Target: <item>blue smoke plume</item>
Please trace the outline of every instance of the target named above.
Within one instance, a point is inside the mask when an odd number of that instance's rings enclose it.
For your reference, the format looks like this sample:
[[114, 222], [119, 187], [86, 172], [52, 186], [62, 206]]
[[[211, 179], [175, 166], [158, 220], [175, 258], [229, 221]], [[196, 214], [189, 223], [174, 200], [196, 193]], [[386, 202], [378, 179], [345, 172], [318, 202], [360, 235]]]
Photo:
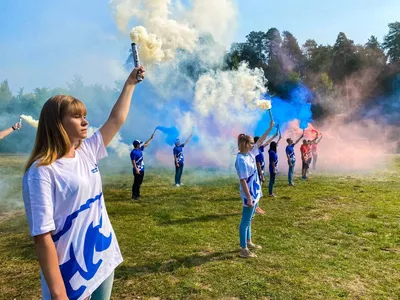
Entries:
[[179, 136], [179, 132], [177, 128], [175, 127], [171, 127], [169, 128], [161, 126], [157, 126], [155, 130], [159, 130], [165, 134], [166, 136], [165, 142], [170, 145], [173, 145], [175, 141]]
[[[271, 99], [272, 105], [272, 112], [275, 123], [280, 125], [281, 132], [284, 132], [287, 127], [287, 123], [293, 120], [298, 119], [300, 123], [300, 128], [304, 129], [308, 127], [308, 123], [312, 122], [311, 102], [313, 98], [313, 94], [307, 87], [300, 83], [296, 88], [291, 91], [289, 99], [285, 100], [275, 96], [270, 97], [269, 95], [265, 95], [265, 99]], [[270, 121], [269, 113], [266, 111], [257, 125], [255, 131], [255, 135], [261, 135], [267, 128]]]

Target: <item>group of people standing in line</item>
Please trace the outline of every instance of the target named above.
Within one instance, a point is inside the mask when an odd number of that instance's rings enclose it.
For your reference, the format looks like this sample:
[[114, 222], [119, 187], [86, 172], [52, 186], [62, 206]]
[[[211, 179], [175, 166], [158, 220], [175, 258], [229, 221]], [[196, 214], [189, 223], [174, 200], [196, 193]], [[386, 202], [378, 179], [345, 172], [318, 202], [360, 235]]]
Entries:
[[[250, 250], [261, 249], [261, 246], [253, 243], [251, 239], [251, 223], [255, 214], [265, 214], [259, 205], [259, 200], [263, 196], [262, 189], [262, 185], [265, 181], [265, 169], [264, 148], [269, 145], [268, 155], [269, 161], [269, 179], [268, 192], [270, 197], [277, 197], [274, 193], [274, 188], [279, 158], [278, 160], [277, 148], [281, 139], [281, 135], [278, 128], [276, 132], [269, 140], [265, 141], [275, 125], [272, 119], [269, 127], [262, 136], [253, 138], [245, 134], [238, 135], [238, 146], [239, 152], [236, 158], [235, 167], [239, 178], [240, 186], [240, 193], [243, 205], [242, 212], [242, 216], [239, 228], [240, 245], [241, 249], [240, 256], [244, 258], [251, 258], [257, 255]], [[302, 161], [302, 179], [308, 179], [309, 169], [310, 164], [313, 163], [313, 169], [315, 170], [318, 157], [318, 144], [322, 138], [322, 134], [315, 131], [316, 137], [312, 140], [303, 140], [303, 144], [300, 148]], [[295, 146], [304, 136], [304, 129], [302, 134], [295, 142], [290, 138], [287, 139], [287, 145], [285, 151], [288, 164], [288, 182], [289, 186], [295, 186], [293, 179], [293, 175], [296, 162], [295, 150]], [[273, 141], [278, 137], [277, 142]]]
[[[128, 115], [133, 93], [138, 83], [137, 76], [139, 72], [143, 77], [145, 70], [141, 67], [133, 70], [126, 81], [120, 95], [103, 126], [87, 139], [88, 122], [86, 118], [86, 108], [80, 100], [68, 95], [56, 95], [47, 100], [41, 110], [35, 142], [26, 166], [22, 182], [22, 196], [29, 228], [34, 244], [41, 271], [42, 299], [72, 299], [87, 300], [110, 299], [113, 284], [115, 268], [123, 261], [118, 242], [107, 212], [102, 187], [102, 182], [98, 165], [99, 161], [108, 155], [106, 148], [124, 123]], [[251, 241], [251, 223], [262, 194], [261, 183], [265, 181], [263, 153], [264, 148], [269, 144], [269, 166], [270, 180], [268, 190], [270, 196], [274, 196], [273, 189], [277, 172], [278, 159], [277, 148], [281, 137], [275, 142], [276, 135], [264, 143], [275, 124], [271, 120], [270, 127], [258, 139], [244, 134], [238, 135], [238, 152], [235, 165], [240, 181], [240, 191], [243, 207], [239, 231], [241, 251], [239, 256], [248, 258], [257, 256], [249, 249], [261, 249]], [[134, 148], [131, 157], [134, 173], [134, 183], [132, 189], [132, 199], [140, 198], [140, 186], [144, 176], [143, 151], [154, 137], [154, 133], [142, 146], [139, 140], [133, 141]], [[180, 186], [184, 163], [183, 150], [191, 136], [182, 144], [176, 139], [173, 152], [176, 171], [175, 186]], [[294, 146], [300, 141], [301, 137], [294, 144], [291, 139], [287, 139], [288, 145], [286, 151], [289, 167], [289, 184], [293, 185], [293, 171], [295, 164]], [[20, 123], [0, 132], [0, 139], [20, 128]], [[308, 148], [302, 152], [303, 167], [308, 169], [309, 162]], [[320, 142], [314, 139], [313, 144]]]

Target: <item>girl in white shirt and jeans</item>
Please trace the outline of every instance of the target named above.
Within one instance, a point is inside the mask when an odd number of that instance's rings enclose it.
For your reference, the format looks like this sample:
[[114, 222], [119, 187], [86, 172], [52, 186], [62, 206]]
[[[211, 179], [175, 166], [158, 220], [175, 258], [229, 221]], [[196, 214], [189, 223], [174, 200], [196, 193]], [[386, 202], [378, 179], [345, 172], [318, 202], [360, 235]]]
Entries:
[[240, 256], [246, 258], [257, 257], [250, 249], [261, 249], [261, 246], [253, 244], [251, 240], [251, 223], [260, 198], [262, 195], [261, 187], [255, 158], [259, 152], [259, 148], [263, 143], [274, 126], [274, 122], [271, 121], [269, 129], [254, 144], [254, 140], [251, 136], [244, 134], [240, 134], [238, 137], [238, 144], [239, 152], [236, 159], [235, 166], [240, 182], [240, 193], [243, 205], [241, 222], [239, 227], [240, 245], [241, 249]]
[[138, 71], [145, 72], [142, 67], [132, 71], [127, 80], [120, 95], [104, 125], [91, 137], [86, 140], [88, 123], [86, 119], [86, 109], [83, 103], [72, 96], [58, 95], [50, 98], [44, 105], [40, 115], [35, 144], [27, 164], [23, 181], [23, 198], [30, 231], [33, 238], [41, 270], [42, 294], [43, 299], [110, 299], [114, 270], [122, 261], [120, 250], [105, 207], [98, 161], [107, 156], [106, 147], [126, 120], [137, 81], [136, 76]]

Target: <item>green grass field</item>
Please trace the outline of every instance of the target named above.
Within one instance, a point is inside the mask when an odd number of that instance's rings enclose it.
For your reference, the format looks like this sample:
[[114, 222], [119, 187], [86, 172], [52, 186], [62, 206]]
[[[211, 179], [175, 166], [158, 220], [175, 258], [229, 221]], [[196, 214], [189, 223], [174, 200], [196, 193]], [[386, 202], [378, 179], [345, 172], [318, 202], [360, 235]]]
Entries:
[[[116, 269], [113, 293], [113, 299], [358, 299], [400, 299], [400, 160], [395, 158], [391, 169], [362, 175], [350, 174], [314, 174], [308, 183], [296, 178], [296, 188], [287, 187], [286, 176], [278, 176], [276, 187], [277, 199], [263, 198], [260, 205], [267, 213], [253, 220], [253, 240], [264, 247], [257, 252], [258, 259], [239, 259], [238, 230], [241, 214], [241, 204], [238, 194], [238, 183], [234, 174], [218, 174], [204, 171], [186, 170], [183, 176], [184, 186], [178, 189], [172, 186], [173, 172], [162, 169], [148, 169], [142, 189], [143, 199], [134, 203], [129, 201], [132, 177], [128, 169], [125, 174], [103, 174], [104, 192], [108, 211], [124, 257], [124, 262]], [[20, 170], [25, 158], [16, 156], [0, 156], [0, 173], [2, 180], [0, 227], [0, 299], [40, 299], [39, 271], [20, 198]], [[4, 180], [8, 187], [4, 190]]]

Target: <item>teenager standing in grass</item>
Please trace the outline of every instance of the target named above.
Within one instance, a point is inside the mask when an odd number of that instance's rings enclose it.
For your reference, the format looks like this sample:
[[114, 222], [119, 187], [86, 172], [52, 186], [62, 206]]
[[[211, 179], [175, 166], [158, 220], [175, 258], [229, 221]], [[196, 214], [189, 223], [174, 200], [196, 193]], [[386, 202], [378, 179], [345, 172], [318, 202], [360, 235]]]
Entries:
[[301, 155], [302, 161], [302, 179], [307, 179], [307, 173], [309, 166], [308, 161], [308, 143], [304, 138], [303, 143], [300, 148]]
[[17, 130], [20, 130], [21, 129], [21, 125], [18, 121], [16, 124], [2, 131], [0, 131], [0, 140], [1, 140], [9, 135], [13, 132]]
[[318, 145], [322, 138], [322, 133], [316, 133], [316, 138], [312, 144], [312, 169], [315, 170], [316, 170], [316, 165], [318, 158]]
[[183, 144], [181, 144], [179, 139], [175, 139], [175, 147], [173, 148], [173, 152], [175, 167], [176, 172], [175, 173], [175, 185], [176, 187], [180, 187], [181, 183], [181, 179], [183, 171], [184, 165], [184, 160], [183, 149], [187, 143], [188, 143], [192, 136], [192, 132], [189, 137], [187, 139]]
[[295, 152], [294, 148], [297, 143], [302, 139], [304, 135], [304, 130], [303, 133], [294, 143], [293, 141], [290, 137], [286, 140], [288, 145], [287, 145], [285, 150], [288, 163], [289, 167], [288, 172], [288, 182], [290, 186], [295, 186], [295, 185], [293, 181], [293, 176], [296, 160]]
[[278, 159], [277, 148], [281, 139], [281, 135], [279, 135], [279, 138], [277, 142], [272, 141], [270, 144], [270, 148], [268, 152], [269, 154], [269, 171], [270, 177], [268, 189], [269, 195], [271, 197], [276, 197], [274, 193], [273, 192], [274, 185], [277, 172]]
[[[262, 188], [262, 185], [265, 181], [265, 165], [264, 152], [264, 148], [272, 142], [274, 138], [278, 135], [278, 131], [277, 130], [276, 134], [267, 141], [262, 145], [259, 148], [259, 152], [256, 157], [256, 162], [259, 179], [261, 188]], [[256, 209], [256, 213], [258, 214], [262, 214], [266, 213], [261, 209], [262, 208], [258, 205]], [[254, 136], [254, 141], [256, 144], [259, 139], [257, 135], [255, 138]]]
[[144, 68], [136, 68], [129, 76], [105, 124], [91, 137], [86, 139], [88, 125], [85, 106], [81, 101], [71, 96], [59, 95], [50, 98], [44, 105], [40, 115], [35, 144], [25, 170], [23, 181], [23, 198], [30, 231], [33, 238], [41, 270], [42, 299], [89, 299], [94, 300], [110, 298], [115, 268], [123, 261], [117, 240], [106, 211], [98, 162], [107, 155], [106, 147], [111, 141], [127, 118], [133, 93], [138, 82], [136, 78], [138, 71], [144, 72]]
[[236, 158], [235, 166], [240, 182], [240, 193], [243, 205], [242, 212], [242, 216], [239, 228], [240, 245], [241, 249], [240, 256], [244, 258], [251, 258], [257, 256], [249, 249], [261, 249], [261, 247], [252, 243], [251, 236], [251, 223], [260, 198], [262, 195], [261, 186], [258, 174], [255, 158], [259, 152], [259, 148], [263, 143], [274, 126], [274, 122], [271, 121], [269, 129], [260, 137], [256, 143], [251, 136], [244, 134], [240, 134], [238, 137], [238, 144], [239, 152]]
[[132, 187], [132, 200], [134, 201], [141, 197], [140, 190], [141, 185], [143, 181], [144, 175], [144, 163], [143, 150], [149, 145], [151, 141], [154, 137], [154, 132], [149, 139], [141, 146], [141, 142], [139, 140], [135, 140], [133, 143], [134, 148], [131, 152], [130, 155], [133, 168], [134, 181]]

